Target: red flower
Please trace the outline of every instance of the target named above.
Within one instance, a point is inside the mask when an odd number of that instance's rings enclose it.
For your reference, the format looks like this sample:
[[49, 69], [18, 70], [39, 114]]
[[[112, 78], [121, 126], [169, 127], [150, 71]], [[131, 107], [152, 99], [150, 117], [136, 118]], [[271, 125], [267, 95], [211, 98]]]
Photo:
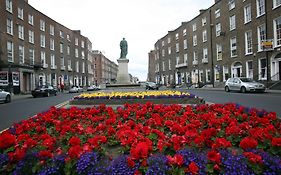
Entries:
[[80, 145], [76, 145], [71, 147], [70, 148], [68, 151], [68, 155], [69, 153], [70, 158], [79, 158], [82, 153], [82, 147], [81, 149]]
[[184, 161], [184, 159], [182, 155], [178, 154], [175, 154], [177, 155], [173, 155], [175, 156], [173, 157], [169, 155], [167, 156], [169, 164], [174, 165], [176, 165], [180, 167], [183, 165]]
[[272, 146], [276, 146], [280, 147], [281, 145], [281, 138], [273, 138], [271, 142]]
[[215, 142], [212, 146], [213, 149], [220, 148], [224, 148], [231, 147], [232, 146], [231, 142], [230, 142], [224, 138], [216, 138]]
[[0, 148], [3, 149], [8, 148], [14, 145], [15, 145], [16, 141], [16, 137], [13, 135], [7, 132], [3, 132], [0, 136]]
[[246, 137], [242, 140], [241, 141], [239, 146], [243, 149], [245, 150], [246, 149], [253, 149], [257, 147], [258, 146], [258, 142], [254, 139], [250, 137]]
[[71, 146], [80, 145], [81, 142], [79, 137], [74, 136], [70, 138], [69, 143]]
[[198, 174], [199, 168], [196, 163], [192, 161], [189, 165], [186, 171], [186, 172], [190, 172], [192, 174]]
[[55, 143], [53, 142], [55, 142], [54, 139], [50, 138], [46, 139], [42, 142], [42, 145], [49, 149], [53, 149], [53, 147]]
[[141, 159], [145, 159], [147, 158], [149, 153], [152, 149], [152, 147], [149, 143], [145, 142], [140, 142], [134, 147], [132, 147], [130, 153], [132, 157], [132, 159], [136, 160]]
[[50, 151], [44, 150], [43, 150], [39, 152], [38, 155], [38, 156], [40, 159], [51, 158], [53, 157], [53, 155]]
[[212, 150], [208, 152], [208, 159], [212, 161], [212, 162], [219, 163], [221, 162], [221, 157], [220, 153], [214, 150]]
[[128, 157], [127, 159], [127, 163], [129, 167], [133, 168], [135, 166], [135, 162], [133, 161], [131, 157]]
[[262, 157], [260, 155], [252, 153], [253, 152], [245, 152], [242, 154], [248, 158], [250, 162], [255, 163], [262, 163]]

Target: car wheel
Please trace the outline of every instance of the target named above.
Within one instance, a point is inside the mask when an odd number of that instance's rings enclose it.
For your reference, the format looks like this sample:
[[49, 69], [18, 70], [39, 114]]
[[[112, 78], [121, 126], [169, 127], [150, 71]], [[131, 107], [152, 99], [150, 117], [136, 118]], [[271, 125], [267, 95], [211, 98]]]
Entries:
[[225, 89], [226, 92], [229, 92], [230, 91], [228, 86], [226, 86]]
[[57, 96], [57, 93], [55, 91], [54, 95]]
[[11, 96], [9, 95], [7, 95], [5, 101], [5, 103], [7, 103], [11, 102]]
[[244, 93], [246, 92], [246, 89], [243, 85], [241, 88], [241, 92]]

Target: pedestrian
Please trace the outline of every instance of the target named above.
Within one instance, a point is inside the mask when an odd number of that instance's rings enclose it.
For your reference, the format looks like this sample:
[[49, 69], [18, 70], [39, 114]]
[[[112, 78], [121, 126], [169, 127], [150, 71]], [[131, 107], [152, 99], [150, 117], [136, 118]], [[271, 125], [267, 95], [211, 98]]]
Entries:
[[61, 90], [62, 93], [64, 90], [64, 85], [63, 82], [60, 86]]

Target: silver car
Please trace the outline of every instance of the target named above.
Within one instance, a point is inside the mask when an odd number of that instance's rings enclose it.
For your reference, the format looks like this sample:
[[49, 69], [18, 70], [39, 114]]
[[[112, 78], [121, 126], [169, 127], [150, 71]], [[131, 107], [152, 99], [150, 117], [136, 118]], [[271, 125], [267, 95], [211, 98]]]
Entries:
[[226, 92], [233, 91], [239, 91], [243, 93], [248, 92], [265, 92], [265, 88], [266, 89], [264, 84], [257, 82], [250, 78], [240, 77], [236, 77], [234, 78], [230, 78], [226, 81], [225, 86], [225, 90]]
[[0, 90], [0, 101], [5, 101], [3, 102], [7, 103], [11, 102], [11, 94], [10, 93], [5, 91], [1, 89]]

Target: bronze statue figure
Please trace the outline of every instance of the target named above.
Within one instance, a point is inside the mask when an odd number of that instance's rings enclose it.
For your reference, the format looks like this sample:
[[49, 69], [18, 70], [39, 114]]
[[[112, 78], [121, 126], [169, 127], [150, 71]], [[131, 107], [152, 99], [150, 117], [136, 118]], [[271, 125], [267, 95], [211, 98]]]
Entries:
[[126, 41], [124, 37], [122, 41], [121, 39], [120, 46], [121, 51], [120, 58], [122, 58], [126, 59], [126, 58], [128, 47], [127, 41]]

